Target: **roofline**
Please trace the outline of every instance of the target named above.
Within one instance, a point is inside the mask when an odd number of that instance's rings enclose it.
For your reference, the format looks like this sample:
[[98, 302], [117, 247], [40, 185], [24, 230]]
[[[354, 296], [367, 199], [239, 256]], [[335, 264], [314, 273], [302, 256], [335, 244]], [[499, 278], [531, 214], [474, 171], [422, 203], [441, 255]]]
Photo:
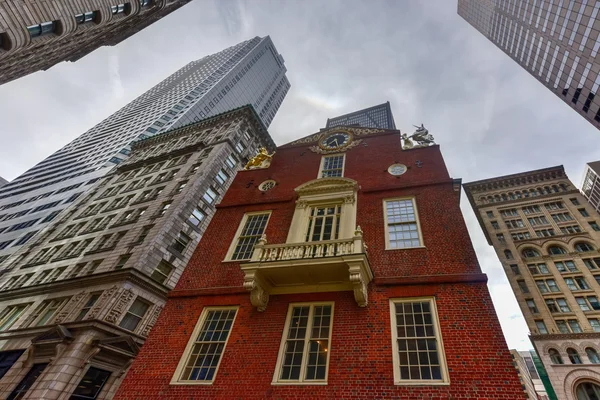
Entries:
[[478, 185], [497, 182], [504, 180], [512, 179], [529, 176], [530, 175], [548, 172], [559, 170], [564, 173], [564, 169], [563, 165], [556, 166], [540, 169], [523, 172], [514, 174], [501, 176], [467, 183], [463, 183], [463, 187], [472, 187]]

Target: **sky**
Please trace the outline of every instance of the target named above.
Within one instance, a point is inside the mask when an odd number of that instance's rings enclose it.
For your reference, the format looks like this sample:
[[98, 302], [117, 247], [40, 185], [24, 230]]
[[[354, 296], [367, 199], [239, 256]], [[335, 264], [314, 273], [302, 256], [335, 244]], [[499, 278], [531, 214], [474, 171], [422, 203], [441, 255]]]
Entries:
[[[600, 160], [600, 132], [543, 86], [456, 14], [455, 0], [401, 1], [356, 0], [298, 1], [193, 0], [192, 2], [116, 46], [101, 48], [74, 63], [64, 63], [0, 86], [0, 176], [11, 180], [113, 113], [189, 62], [256, 36], [269, 35], [285, 60], [292, 87], [269, 129], [276, 143], [280, 145], [315, 132], [324, 126], [327, 118], [390, 101], [397, 127], [404, 132], [413, 132], [413, 125], [424, 124], [440, 146], [451, 176], [466, 182], [563, 164], [572, 181], [579, 187], [586, 162]], [[466, 198], [463, 193], [461, 207], [482, 268], [489, 278], [488, 284], [509, 348], [531, 349], [527, 328], [499, 261], [486, 241]]]

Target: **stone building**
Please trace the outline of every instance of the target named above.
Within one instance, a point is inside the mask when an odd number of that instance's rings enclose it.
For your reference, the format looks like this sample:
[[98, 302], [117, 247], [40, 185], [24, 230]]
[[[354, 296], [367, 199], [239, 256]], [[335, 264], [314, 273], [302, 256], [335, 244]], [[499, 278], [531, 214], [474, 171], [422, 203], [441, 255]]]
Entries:
[[123, 399], [272, 398], [347, 399], [351, 398], [454, 399], [525, 399], [482, 274], [459, 207], [460, 181], [449, 177], [438, 145], [428, 145], [401, 148], [400, 131], [352, 126], [330, 128], [278, 148], [269, 166], [239, 172], [224, 197], [191, 260], [115, 398]]
[[582, 186], [582, 193], [589, 203], [596, 211], [600, 212], [600, 161], [596, 161], [594, 162], [590, 162], [586, 164]]
[[102, 46], [115, 45], [191, 1], [187, 0], [55, 0], [51, 2], [40, 0], [0, 0], [0, 84], [2, 84], [40, 70], [45, 70], [62, 61], [75, 61]]
[[168, 292], [175, 286], [214, 211], [214, 207], [230, 184], [236, 172], [260, 146], [274, 150], [274, 144], [250, 105], [135, 143], [132, 148], [131, 156], [89, 189], [87, 193], [6, 262], [0, 278], [0, 399], [110, 399], [114, 393], [165, 304]]
[[493, 246], [502, 264], [531, 333], [531, 340], [544, 365], [558, 398], [566, 400], [583, 400], [596, 399], [600, 394], [600, 297], [600, 216], [590, 205], [568, 178], [562, 166], [549, 168], [493, 178], [464, 184], [465, 190], [489, 244]]
[[[513, 359], [513, 363], [518, 372], [522, 386], [528, 395], [529, 399], [538, 400], [558, 400], [553, 391], [552, 390], [550, 396], [546, 391], [546, 389], [534, 361], [535, 351], [518, 351], [512, 348], [510, 351]], [[545, 374], [545, 370], [541, 372]]]

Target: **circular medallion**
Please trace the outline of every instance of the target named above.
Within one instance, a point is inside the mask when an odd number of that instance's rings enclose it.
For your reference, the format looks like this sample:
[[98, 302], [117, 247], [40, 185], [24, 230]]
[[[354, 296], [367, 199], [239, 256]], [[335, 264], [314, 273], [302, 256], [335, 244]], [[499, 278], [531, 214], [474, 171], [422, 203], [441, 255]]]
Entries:
[[337, 131], [328, 135], [321, 140], [319, 144], [322, 149], [329, 150], [335, 150], [344, 148], [348, 146], [352, 140], [352, 136], [349, 132], [343, 131]]
[[265, 192], [275, 187], [276, 185], [276, 181], [272, 180], [266, 180], [259, 185], [259, 190]]
[[403, 164], [393, 164], [388, 168], [388, 172], [392, 175], [397, 176], [404, 174], [407, 170], [407, 167]]

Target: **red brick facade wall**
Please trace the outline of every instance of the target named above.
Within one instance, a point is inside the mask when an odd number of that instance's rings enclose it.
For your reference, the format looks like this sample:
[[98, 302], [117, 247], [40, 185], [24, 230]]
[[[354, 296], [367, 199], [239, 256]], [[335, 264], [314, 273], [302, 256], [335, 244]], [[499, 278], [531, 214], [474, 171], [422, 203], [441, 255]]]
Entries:
[[[312, 143], [279, 148], [269, 169], [240, 172], [228, 191], [163, 312], [118, 392], [116, 399], [281, 398], [520, 399], [525, 397], [505, 342], [459, 208], [459, 192], [455, 191], [445, 166], [438, 146], [402, 152], [399, 137], [397, 132], [361, 137], [363, 143], [347, 152], [344, 176], [358, 181], [357, 222], [363, 229], [370, 263], [375, 278], [369, 287], [369, 305], [365, 308], [358, 307], [351, 291], [271, 296], [266, 312], [259, 312], [250, 305], [249, 294], [242, 289], [243, 275], [237, 262], [222, 262], [245, 211], [273, 210], [266, 232], [269, 244], [285, 243], [295, 207], [294, 188], [317, 177], [321, 156], [307, 149]], [[389, 299], [435, 295], [449, 375], [450, 385], [394, 385]], [[271, 385], [289, 303], [308, 301], [335, 301], [327, 385]], [[170, 381], [203, 308], [209, 305], [240, 305], [239, 311], [213, 385], [169, 385]], [[425, 248], [385, 251], [383, 199], [415, 195]], [[386, 170], [392, 163], [403, 163], [410, 169], [398, 178], [391, 175]], [[261, 192], [256, 187], [266, 179], [273, 179], [279, 183], [273, 191]]]

